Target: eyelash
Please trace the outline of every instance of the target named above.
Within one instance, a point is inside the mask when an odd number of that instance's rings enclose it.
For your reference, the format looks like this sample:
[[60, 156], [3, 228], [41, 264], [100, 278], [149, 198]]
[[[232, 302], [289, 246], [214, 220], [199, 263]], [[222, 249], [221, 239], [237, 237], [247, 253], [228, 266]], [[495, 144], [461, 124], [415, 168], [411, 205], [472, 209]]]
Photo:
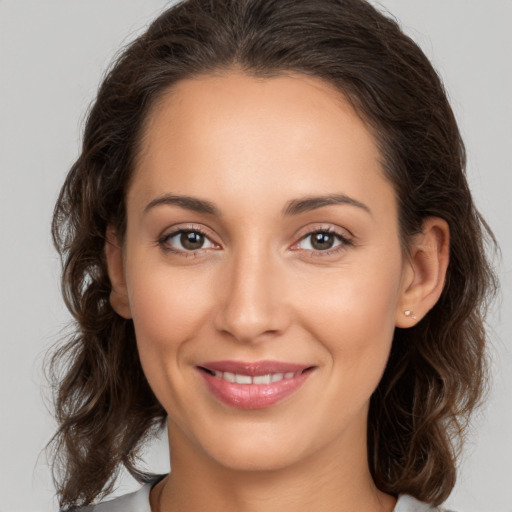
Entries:
[[[321, 233], [326, 234], [333, 235], [339, 240], [340, 244], [328, 250], [311, 250], [310, 257], [324, 257], [333, 255], [342, 251], [348, 246], [353, 246], [355, 242], [331, 228], [320, 228], [308, 232], [303, 236], [300, 239], [295, 245], [315, 234]], [[193, 257], [197, 257], [199, 252], [203, 251], [206, 249], [186, 250], [174, 249], [167, 244], [168, 240], [178, 235], [184, 233], [199, 233], [209, 240], [210, 240], [205, 231], [198, 227], [192, 227], [188, 228], [182, 228], [164, 235], [158, 239], [158, 244], [164, 252], [171, 252], [179, 256], [188, 258]]]
[[324, 234], [333, 235], [340, 243], [336, 246], [332, 248], [325, 250], [310, 250], [310, 257], [325, 257], [342, 252], [344, 250], [349, 247], [354, 245], [354, 241], [341, 234], [337, 231], [333, 229], [328, 227], [329, 228], [319, 228], [308, 232], [303, 236], [300, 239], [294, 246], [311, 236], [320, 233]]

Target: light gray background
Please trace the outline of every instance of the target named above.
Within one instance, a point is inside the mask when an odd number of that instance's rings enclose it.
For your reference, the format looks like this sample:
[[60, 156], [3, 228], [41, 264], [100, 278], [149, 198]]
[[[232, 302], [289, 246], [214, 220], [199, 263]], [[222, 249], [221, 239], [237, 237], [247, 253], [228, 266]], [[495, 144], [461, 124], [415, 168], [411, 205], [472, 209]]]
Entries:
[[[0, 512], [24, 512], [57, 510], [48, 468], [40, 453], [54, 426], [41, 398], [46, 392], [41, 369], [42, 357], [68, 319], [59, 294], [57, 258], [50, 243], [49, 226], [53, 205], [64, 176], [78, 153], [81, 122], [105, 68], [121, 45], [132, 39], [168, 3], [161, 0], [0, 0], [0, 378]], [[512, 143], [512, 0], [382, 0], [382, 4], [400, 20], [406, 31], [422, 46], [443, 77], [468, 148], [470, 182], [478, 205], [497, 234], [503, 254], [500, 270], [503, 286], [503, 301], [490, 318], [494, 329], [494, 383], [490, 402], [474, 422], [473, 432], [466, 446], [459, 482], [448, 504], [464, 512], [512, 512], [512, 286], [512, 236], [509, 223], [512, 218], [512, 169], [510, 156]], [[148, 455], [148, 466], [157, 471], [166, 471], [166, 445], [156, 443]], [[120, 492], [137, 486], [125, 479]]]

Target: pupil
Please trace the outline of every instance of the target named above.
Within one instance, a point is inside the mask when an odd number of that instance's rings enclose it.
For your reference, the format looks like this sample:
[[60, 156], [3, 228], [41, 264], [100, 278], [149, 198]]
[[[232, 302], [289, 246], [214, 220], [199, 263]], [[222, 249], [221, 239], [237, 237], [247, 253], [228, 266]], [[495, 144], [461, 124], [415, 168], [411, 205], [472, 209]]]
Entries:
[[316, 249], [323, 250], [331, 248], [333, 244], [333, 235], [329, 233], [317, 233], [313, 235], [313, 241], [312, 246]]
[[204, 240], [204, 236], [202, 234], [195, 232], [183, 232], [181, 235], [181, 242], [184, 248], [192, 250], [201, 248], [203, 244]]

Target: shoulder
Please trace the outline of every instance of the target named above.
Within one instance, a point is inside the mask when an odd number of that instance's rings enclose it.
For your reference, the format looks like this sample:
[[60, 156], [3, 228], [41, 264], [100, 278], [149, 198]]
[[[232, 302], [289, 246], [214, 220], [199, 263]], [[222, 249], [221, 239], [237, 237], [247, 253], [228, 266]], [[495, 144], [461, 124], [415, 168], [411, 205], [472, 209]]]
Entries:
[[407, 495], [400, 495], [398, 499], [397, 503], [393, 512], [454, 512], [456, 511], [451, 511], [441, 506], [436, 507], [426, 503], [419, 501], [411, 496]]
[[153, 483], [147, 483], [140, 490], [95, 505], [79, 508], [77, 512], [151, 512], [149, 496]]

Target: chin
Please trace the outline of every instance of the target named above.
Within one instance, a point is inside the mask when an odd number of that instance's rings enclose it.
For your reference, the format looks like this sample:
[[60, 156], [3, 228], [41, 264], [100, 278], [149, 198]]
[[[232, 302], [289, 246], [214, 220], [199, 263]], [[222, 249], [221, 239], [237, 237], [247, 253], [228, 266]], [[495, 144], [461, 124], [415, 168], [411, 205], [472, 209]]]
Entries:
[[254, 430], [247, 425], [238, 427], [235, 432], [224, 431], [215, 436], [200, 440], [200, 445], [210, 459], [227, 469], [238, 471], [274, 471], [293, 465], [307, 456], [308, 452], [314, 452], [315, 446], [309, 446], [298, 436], [291, 435], [289, 430], [276, 432], [274, 429], [261, 425], [254, 425]]
[[289, 449], [277, 449], [277, 447], [269, 447], [265, 450], [259, 449], [255, 446], [251, 447], [234, 445], [224, 450], [214, 449], [210, 455], [218, 464], [225, 468], [230, 470], [243, 472], [245, 471], [250, 472], [254, 471], [261, 472], [276, 471], [293, 465], [299, 458], [294, 452]]

